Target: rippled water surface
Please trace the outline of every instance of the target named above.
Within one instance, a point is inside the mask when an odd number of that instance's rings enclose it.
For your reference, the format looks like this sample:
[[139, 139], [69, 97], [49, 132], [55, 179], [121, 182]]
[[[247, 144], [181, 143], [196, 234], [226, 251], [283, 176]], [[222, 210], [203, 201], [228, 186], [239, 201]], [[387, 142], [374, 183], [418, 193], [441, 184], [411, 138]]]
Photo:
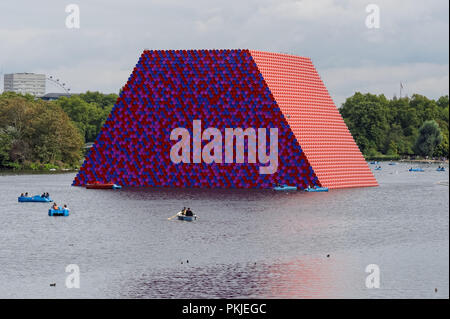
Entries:
[[[70, 186], [75, 174], [0, 176], [0, 298], [11, 298], [247, 298], [449, 298], [449, 172], [435, 172], [435, 166], [424, 165], [425, 173], [407, 172], [411, 164], [383, 165], [383, 170], [374, 172], [380, 187], [334, 190], [327, 193], [282, 193], [269, 190], [217, 190], [150, 188], [111, 190], [90, 190]], [[17, 203], [17, 195], [26, 191], [35, 195], [48, 191], [59, 205], [67, 203], [72, 211], [69, 217], [48, 217], [48, 203]], [[80, 289], [65, 289], [65, 266], [76, 263], [80, 269]], [[378, 264], [381, 274], [380, 289], [368, 289], [365, 285], [366, 276], [365, 267], [370, 264]], [[184, 206], [190, 206], [199, 217], [194, 223], [167, 220]]]

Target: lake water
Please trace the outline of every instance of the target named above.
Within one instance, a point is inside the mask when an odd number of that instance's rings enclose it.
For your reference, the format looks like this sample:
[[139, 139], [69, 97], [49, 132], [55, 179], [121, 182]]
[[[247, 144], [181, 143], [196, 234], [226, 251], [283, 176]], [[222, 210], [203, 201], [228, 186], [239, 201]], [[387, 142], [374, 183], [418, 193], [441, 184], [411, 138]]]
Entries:
[[[282, 193], [269, 190], [239, 190], [155, 189], [90, 190], [70, 186], [75, 174], [29, 175], [0, 175], [0, 298], [292, 298], [449, 298], [449, 172], [436, 172], [434, 165], [422, 165], [426, 172], [407, 172], [411, 164], [400, 163], [394, 166], [382, 164], [383, 170], [374, 172], [380, 187], [336, 190], [325, 193]], [[67, 203], [71, 210], [70, 217], [48, 217], [49, 204], [16, 202], [21, 192], [40, 194], [46, 190], [58, 204]], [[74, 263], [80, 268], [80, 289], [65, 288], [66, 267]], [[367, 289], [365, 267], [374, 263], [380, 268], [380, 288]], [[199, 217], [196, 222], [167, 221], [184, 206], [190, 206]]]

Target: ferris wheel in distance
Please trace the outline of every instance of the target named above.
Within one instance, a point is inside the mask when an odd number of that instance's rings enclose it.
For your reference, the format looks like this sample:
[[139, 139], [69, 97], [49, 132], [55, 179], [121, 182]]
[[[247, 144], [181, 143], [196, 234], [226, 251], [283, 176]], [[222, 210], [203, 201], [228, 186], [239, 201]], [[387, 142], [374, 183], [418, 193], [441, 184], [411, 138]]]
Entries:
[[51, 75], [46, 77], [46, 80], [55, 86], [61, 89], [66, 93], [69, 94], [71, 89], [63, 82], [59, 79]]

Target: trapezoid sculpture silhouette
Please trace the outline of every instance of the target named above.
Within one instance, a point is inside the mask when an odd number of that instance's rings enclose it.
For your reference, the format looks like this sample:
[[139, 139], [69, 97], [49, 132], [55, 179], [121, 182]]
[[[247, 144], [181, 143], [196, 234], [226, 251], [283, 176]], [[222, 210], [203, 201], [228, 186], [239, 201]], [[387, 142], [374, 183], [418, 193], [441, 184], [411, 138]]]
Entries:
[[145, 50], [141, 56], [73, 183], [79, 186], [95, 181], [110, 182], [127, 186], [230, 188], [271, 188], [276, 184], [296, 185], [300, 188], [311, 186], [324, 186], [335, 188], [378, 185], [376, 181], [310, 60], [305, 58], [288, 55], [245, 50]]

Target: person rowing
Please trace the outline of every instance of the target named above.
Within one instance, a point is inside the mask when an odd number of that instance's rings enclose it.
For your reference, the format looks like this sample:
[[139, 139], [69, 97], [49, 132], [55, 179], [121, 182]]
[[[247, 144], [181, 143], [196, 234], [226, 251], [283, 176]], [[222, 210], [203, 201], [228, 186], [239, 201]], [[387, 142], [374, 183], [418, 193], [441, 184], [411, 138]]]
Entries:
[[188, 208], [185, 213], [185, 216], [194, 216], [193, 212], [189, 209], [191, 208]]

